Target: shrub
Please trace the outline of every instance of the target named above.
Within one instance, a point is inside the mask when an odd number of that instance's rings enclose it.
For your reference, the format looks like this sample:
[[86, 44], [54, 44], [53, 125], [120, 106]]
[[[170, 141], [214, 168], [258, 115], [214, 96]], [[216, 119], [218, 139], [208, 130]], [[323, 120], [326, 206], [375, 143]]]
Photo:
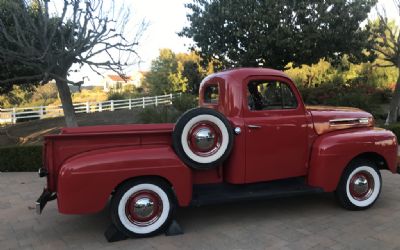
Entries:
[[173, 108], [170, 106], [160, 106], [156, 107], [147, 107], [138, 113], [139, 121], [141, 123], [147, 124], [150, 123], [175, 123], [181, 113], [177, 111]]
[[197, 106], [197, 102], [196, 97], [190, 94], [182, 94], [173, 99], [173, 105], [171, 106], [146, 107], [140, 111], [139, 111], [138, 115], [140, 123], [175, 123], [182, 113], [188, 110]]
[[173, 99], [173, 107], [178, 111], [182, 113], [197, 106], [198, 102], [197, 101], [197, 97], [193, 95], [184, 93], [178, 96]]
[[388, 102], [390, 98], [390, 91], [385, 89], [379, 89], [369, 85], [353, 83], [351, 85], [326, 83], [315, 87], [298, 87], [302, 95], [304, 102], [309, 105], [323, 105], [342, 106], [357, 107], [373, 114], [376, 119], [385, 119], [385, 114], [381, 107], [381, 105]]
[[398, 139], [400, 139], [400, 123], [394, 123], [396, 124], [392, 124], [387, 126], [381, 126], [384, 128], [391, 131], [395, 134]]
[[[143, 88], [137, 88], [134, 86], [125, 86], [121, 91], [117, 91], [112, 89], [107, 95], [107, 100], [117, 100], [130, 99], [142, 97], [150, 95], [148, 94], [150, 93], [144, 93], [144, 92]], [[152, 97], [154, 94], [150, 94]]]
[[0, 148], [0, 172], [14, 172], [33, 171], [37, 171], [42, 165], [42, 146], [15, 146], [11, 147], [6, 147]]
[[126, 99], [126, 98], [125, 94], [121, 92], [122, 93], [117, 92], [113, 92], [112, 94], [111, 91], [108, 95], [107, 100], [121, 100]]

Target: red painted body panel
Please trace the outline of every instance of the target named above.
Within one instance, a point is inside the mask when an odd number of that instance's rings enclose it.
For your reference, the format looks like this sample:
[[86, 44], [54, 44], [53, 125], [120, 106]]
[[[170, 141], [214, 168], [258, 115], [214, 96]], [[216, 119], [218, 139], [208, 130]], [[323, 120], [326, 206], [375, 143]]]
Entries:
[[[244, 80], [242, 92], [247, 93], [247, 85], [249, 81], [256, 80], [280, 81], [288, 85], [295, 95], [298, 105], [296, 109], [273, 110], [265, 110], [253, 111], [249, 110], [247, 96], [243, 100], [243, 117], [246, 127], [244, 131], [246, 135], [246, 183], [259, 182], [301, 176], [307, 175], [307, 168], [308, 156], [310, 152], [308, 139], [309, 127], [312, 125], [306, 115], [305, 109], [301, 98], [293, 82], [287, 78], [278, 76], [250, 76]], [[256, 129], [249, 128], [248, 125], [256, 125], [261, 127]]]
[[69, 214], [82, 213], [91, 213], [100, 211], [105, 205], [113, 190], [120, 184], [126, 180], [140, 176], [158, 176], [167, 180], [174, 188], [180, 206], [184, 206], [188, 205], [191, 199], [192, 185], [192, 180], [191, 171], [180, 160], [169, 146], [159, 146], [133, 146], [98, 150], [81, 154], [69, 159], [63, 164], [59, 173], [58, 184], [58, 204], [60, 212]]
[[244, 132], [245, 128], [244, 120], [239, 117], [230, 118], [230, 120], [233, 128], [238, 127], [243, 131], [239, 135], [235, 135], [234, 145], [231, 153], [229, 157], [225, 162], [223, 167], [224, 169], [224, 181], [229, 183], [236, 184], [241, 184], [245, 183], [246, 165], [245, 158], [246, 160], [246, 136]]
[[160, 124], [142, 125], [98, 126], [62, 129], [63, 134], [55, 135], [50, 135], [45, 137], [45, 167], [49, 170], [48, 183], [48, 188], [53, 192], [57, 191], [57, 186], [58, 174], [63, 163], [68, 159], [76, 155], [94, 150], [104, 149], [108, 149], [116, 147], [128, 146], [151, 145], [171, 145], [171, 135], [174, 124]]
[[308, 176], [308, 182], [310, 185], [323, 188], [327, 192], [334, 191], [337, 185], [344, 168], [349, 164], [352, 159], [359, 155], [366, 153], [374, 153], [383, 157], [392, 173], [396, 173], [397, 149], [397, 143], [396, 138], [392, 132], [386, 130], [375, 128], [358, 128], [332, 132], [318, 137], [312, 147], [312, 154], [310, 162], [310, 168]]
[[[224, 182], [234, 184], [248, 183], [299, 176], [307, 176], [307, 180], [310, 185], [322, 188], [326, 191], [333, 191], [336, 187], [343, 169], [355, 157], [363, 153], [374, 153], [383, 157], [392, 172], [396, 170], [397, 143], [394, 135], [390, 132], [369, 127], [335, 130], [326, 127], [331, 119], [354, 118], [371, 118], [370, 114], [357, 109], [318, 107], [304, 107], [300, 94], [292, 82], [283, 72], [269, 69], [251, 68], [243, 68], [213, 74], [204, 79], [200, 86], [199, 106], [216, 109], [227, 117], [233, 128], [239, 127], [242, 133], [235, 135], [233, 149], [228, 159], [219, 168], [205, 171], [192, 170], [179, 159], [171, 147], [174, 124], [158, 124], [103, 126], [68, 128], [62, 129], [62, 134], [47, 136], [45, 140], [44, 164], [48, 171], [48, 187], [51, 192], [57, 192], [59, 209], [62, 213], [91, 213], [101, 210], [105, 205], [112, 191], [125, 180], [142, 176], [157, 176], [165, 179], [172, 185], [180, 206], [187, 206], [192, 198], [192, 185], [197, 184], [217, 183]], [[247, 103], [247, 84], [249, 79], [279, 80], [289, 84], [299, 103], [297, 109], [287, 110], [249, 111]], [[203, 98], [204, 88], [209, 84], [217, 84], [219, 89], [219, 102], [215, 104], [205, 103]], [[247, 125], [256, 123], [263, 126], [259, 131], [250, 131]]]
[[[132, 133], [136, 134], [145, 133], [165, 133], [163, 132], [169, 133], [173, 131], [174, 124], [168, 123], [162, 124], [143, 124], [121, 125], [94, 126], [79, 127], [71, 128], [64, 128], [61, 130], [61, 134], [72, 134], [81, 135], [98, 133], [102, 134], [107, 133], [107, 134], [118, 133]], [[48, 138], [55, 137], [59, 135], [49, 135]]]
[[[367, 118], [372, 120], [373, 116], [369, 113], [362, 110], [356, 108], [342, 107], [318, 106], [306, 106], [307, 110], [311, 113], [313, 120], [314, 126], [316, 130], [317, 134], [322, 134], [336, 130], [349, 128], [345, 126], [330, 126], [329, 120], [342, 119], [346, 119], [350, 118], [354, 119], [359, 118]], [[354, 127], [373, 126], [373, 123], [369, 124], [363, 125], [351, 125]]]

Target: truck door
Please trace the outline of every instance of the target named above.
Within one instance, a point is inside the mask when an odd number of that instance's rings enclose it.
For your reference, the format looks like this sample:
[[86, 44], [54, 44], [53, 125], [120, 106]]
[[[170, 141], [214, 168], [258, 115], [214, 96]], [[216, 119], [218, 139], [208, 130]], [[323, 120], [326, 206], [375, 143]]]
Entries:
[[307, 170], [308, 152], [309, 152], [308, 133], [309, 129], [304, 107], [299, 94], [293, 83], [288, 79], [280, 77], [250, 77], [245, 80], [244, 89], [245, 94], [243, 114], [245, 122], [246, 144], [246, 182], [250, 183], [305, 175]]

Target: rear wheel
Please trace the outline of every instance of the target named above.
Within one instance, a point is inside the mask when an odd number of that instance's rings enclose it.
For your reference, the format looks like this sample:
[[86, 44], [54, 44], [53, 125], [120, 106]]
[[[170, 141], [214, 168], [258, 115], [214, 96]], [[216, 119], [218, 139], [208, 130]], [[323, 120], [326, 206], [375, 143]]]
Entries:
[[349, 165], [345, 170], [342, 176], [339, 184], [337, 189], [335, 193], [337, 197], [340, 204], [345, 208], [351, 210], [361, 210], [366, 209], [372, 206], [378, 198], [382, 187], [382, 182], [380, 173], [378, 169], [374, 163], [366, 160], [356, 160]]
[[155, 235], [164, 231], [171, 221], [174, 208], [174, 201], [171, 189], [168, 184], [162, 181], [148, 179], [150, 180], [130, 181], [122, 185], [116, 192], [111, 202], [111, 217], [112, 221], [117, 228], [126, 235], [132, 237], [145, 237]]

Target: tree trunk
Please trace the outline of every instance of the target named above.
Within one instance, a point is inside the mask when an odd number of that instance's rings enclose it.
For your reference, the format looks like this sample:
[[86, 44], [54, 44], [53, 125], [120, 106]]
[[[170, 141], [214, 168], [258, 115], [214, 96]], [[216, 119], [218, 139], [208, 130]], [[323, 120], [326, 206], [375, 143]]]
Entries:
[[398, 110], [400, 102], [400, 66], [399, 68], [399, 73], [397, 81], [393, 95], [390, 105], [388, 115], [386, 120], [385, 125], [388, 125], [397, 122], [398, 114]]
[[59, 80], [56, 80], [56, 83], [63, 109], [66, 125], [68, 127], [77, 127], [78, 125], [76, 119], [74, 108], [72, 102], [71, 94], [67, 82]]

